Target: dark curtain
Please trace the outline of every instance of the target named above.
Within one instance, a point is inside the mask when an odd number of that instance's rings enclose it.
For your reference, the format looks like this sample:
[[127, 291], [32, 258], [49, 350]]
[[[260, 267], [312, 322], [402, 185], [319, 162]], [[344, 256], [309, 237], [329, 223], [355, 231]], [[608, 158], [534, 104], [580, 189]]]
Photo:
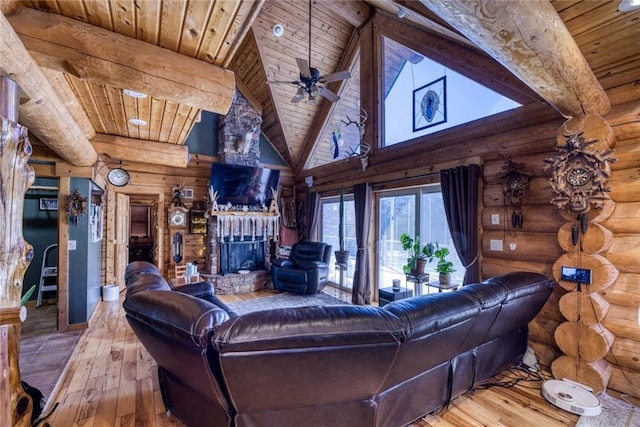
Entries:
[[479, 183], [480, 169], [479, 165], [468, 165], [440, 171], [442, 193], [448, 225], [456, 251], [466, 269], [463, 284], [479, 282], [480, 276], [480, 271], [478, 263], [478, 215]]
[[317, 233], [319, 211], [320, 201], [320, 194], [317, 192], [307, 192], [305, 199], [305, 211], [304, 234], [304, 240], [310, 241], [314, 239]]
[[368, 242], [369, 238], [372, 200], [372, 190], [370, 184], [364, 183], [353, 186], [354, 196], [355, 218], [357, 250], [353, 282], [352, 299], [353, 304], [357, 304], [362, 305], [371, 303], [371, 293], [369, 275]]

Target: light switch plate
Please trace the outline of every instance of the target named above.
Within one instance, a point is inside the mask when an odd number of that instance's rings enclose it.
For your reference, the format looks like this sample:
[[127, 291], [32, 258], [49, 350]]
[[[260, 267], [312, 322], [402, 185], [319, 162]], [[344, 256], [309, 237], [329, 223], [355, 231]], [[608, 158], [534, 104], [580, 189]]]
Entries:
[[76, 240], [69, 240], [68, 243], [68, 250], [76, 250]]
[[503, 251], [503, 241], [501, 240], [490, 239], [490, 250], [497, 251]]
[[491, 214], [491, 224], [494, 225], [499, 225], [500, 223], [500, 215], [498, 214]]

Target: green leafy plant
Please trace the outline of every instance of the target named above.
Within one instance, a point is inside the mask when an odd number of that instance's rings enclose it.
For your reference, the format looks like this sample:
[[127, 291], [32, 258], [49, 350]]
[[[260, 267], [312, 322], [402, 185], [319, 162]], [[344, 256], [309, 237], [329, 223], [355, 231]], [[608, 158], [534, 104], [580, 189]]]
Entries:
[[436, 249], [434, 255], [438, 260], [436, 267], [436, 271], [443, 274], [451, 273], [457, 271], [453, 267], [453, 263], [445, 258], [449, 255], [449, 249], [445, 247]]
[[430, 263], [433, 259], [437, 245], [431, 242], [421, 245], [421, 239], [419, 235], [414, 238], [405, 233], [400, 236], [400, 242], [403, 249], [408, 252], [407, 264], [403, 265], [403, 270], [405, 274], [407, 274], [416, 269], [417, 261], [419, 260], [423, 260]]
[[23, 296], [21, 299], [20, 305], [23, 306], [24, 306], [34, 292], [36, 288], [36, 285], [32, 285], [29, 289]]

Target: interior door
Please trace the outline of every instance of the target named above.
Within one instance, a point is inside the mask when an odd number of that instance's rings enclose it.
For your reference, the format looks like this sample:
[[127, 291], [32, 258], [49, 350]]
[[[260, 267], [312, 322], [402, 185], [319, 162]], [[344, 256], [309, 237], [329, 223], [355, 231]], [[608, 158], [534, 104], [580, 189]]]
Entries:
[[123, 287], [124, 285], [124, 275], [125, 269], [128, 263], [128, 255], [130, 220], [129, 215], [130, 205], [129, 196], [119, 193], [118, 192], [116, 202], [116, 226], [115, 239], [116, 241], [114, 254], [115, 256], [114, 264], [115, 264], [114, 272], [116, 283]]

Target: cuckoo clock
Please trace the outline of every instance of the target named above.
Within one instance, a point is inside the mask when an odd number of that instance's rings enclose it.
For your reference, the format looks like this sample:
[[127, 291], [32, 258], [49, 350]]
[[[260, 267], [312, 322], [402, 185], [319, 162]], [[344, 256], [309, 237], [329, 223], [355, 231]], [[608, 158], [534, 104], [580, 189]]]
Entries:
[[550, 182], [554, 197], [550, 201], [559, 209], [566, 209], [568, 213], [576, 215], [576, 221], [572, 230], [572, 242], [577, 245], [579, 232], [586, 233], [588, 224], [588, 213], [591, 208], [601, 209], [609, 198], [607, 193], [611, 190], [604, 185], [609, 177], [610, 163], [617, 161], [612, 156], [613, 151], [609, 150], [599, 153], [592, 147], [598, 140], [584, 141], [583, 132], [566, 135], [567, 140], [565, 144], [556, 146], [555, 150], [559, 152], [556, 157], [545, 159], [545, 169], [552, 168], [553, 172]]
[[611, 156], [614, 151], [610, 150], [600, 153], [589, 148], [598, 140], [585, 141], [581, 133], [568, 135], [565, 145], [560, 145], [554, 148], [560, 153], [556, 157], [545, 159], [545, 169], [553, 168], [553, 175], [550, 182], [554, 196], [551, 201], [558, 209], [566, 209], [573, 214], [586, 214], [592, 206], [600, 210], [609, 198], [608, 194], [609, 190], [605, 185], [609, 175], [609, 164], [617, 160]]
[[510, 225], [512, 230], [517, 230], [522, 228], [523, 224], [523, 214], [521, 208], [524, 203], [529, 196], [529, 181], [532, 174], [524, 173], [524, 164], [514, 162], [510, 160], [503, 166], [501, 175], [499, 177], [502, 183], [505, 208], [512, 208]]

